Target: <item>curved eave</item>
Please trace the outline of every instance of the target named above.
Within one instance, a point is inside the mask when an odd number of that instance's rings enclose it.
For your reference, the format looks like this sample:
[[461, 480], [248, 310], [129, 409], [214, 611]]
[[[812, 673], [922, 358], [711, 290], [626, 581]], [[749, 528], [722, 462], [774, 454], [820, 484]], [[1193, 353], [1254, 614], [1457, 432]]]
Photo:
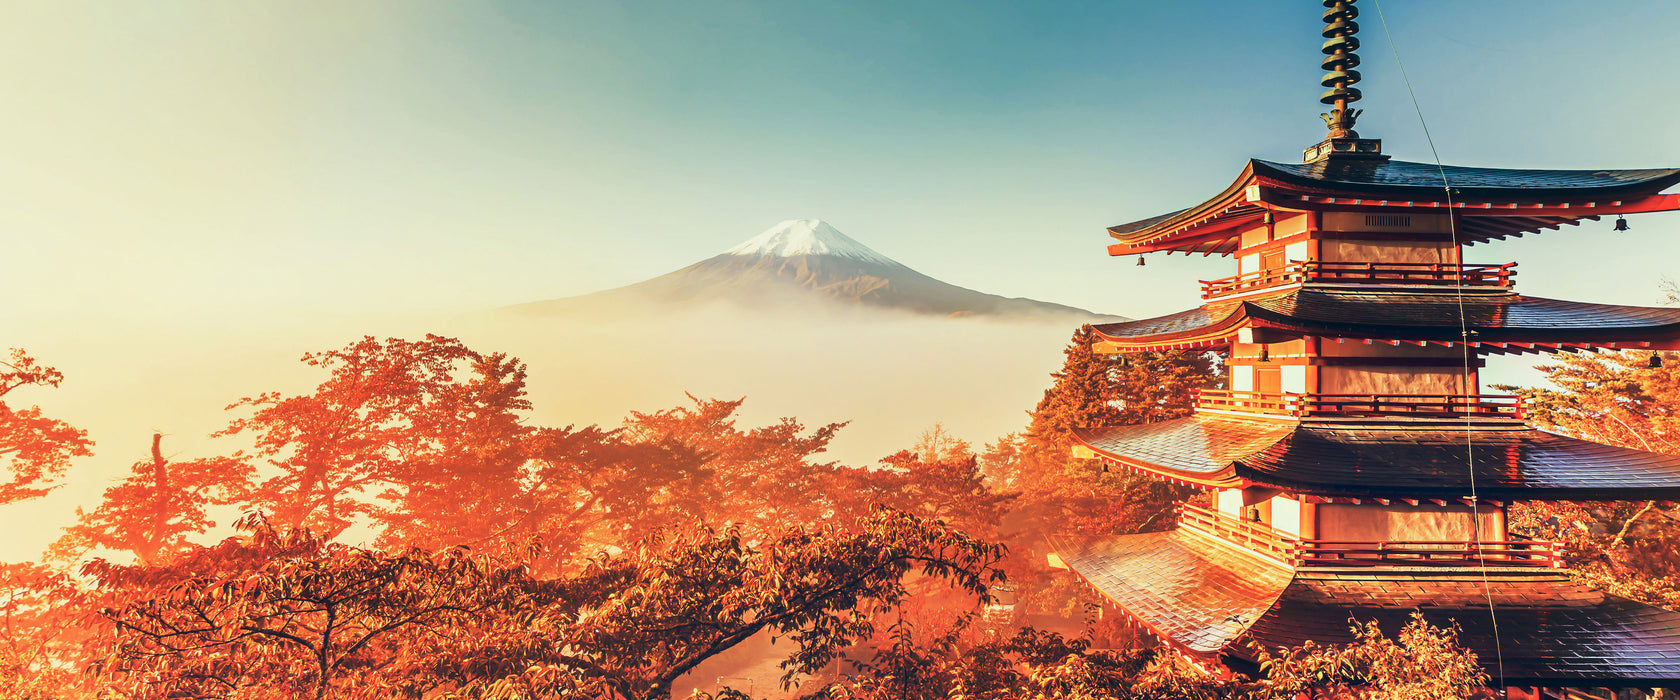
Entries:
[[[1299, 193], [1425, 202], [1445, 202], [1446, 195], [1440, 173], [1445, 170], [1447, 183], [1456, 191], [1453, 199], [1471, 202], [1502, 202], [1535, 203], [1624, 200], [1646, 198], [1680, 182], [1680, 169], [1610, 170], [1548, 170], [1476, 168], [1401, 161], [1346, 161], [1288, 164], [1251, 159], [1243, 171]], [[1400, 171], [1398, 180], [1382, 181], [1376, 171]], [[1331, 177], [1307, 176], [1301, 171], [1336, 170]]]
[[1297, 427], [1293, 422], [1199, 414], [1190, 417], [1150, 424], [1074, 430], [1073, 437], [1092, 457], [1110, 465], [1177, 483], [1204, 488], [1240, 488], [1249, 484], [1236, 473], [1236, 462], [1242, 457], [1259, 452], [1286, 438]]
[[1246, 189], [1253, 177], [1252, 160], [1234, 182], [1219, 194], [1197, 205], [1168, 214], [1110, 227], [1110, 235], [1119, 242], [1108, 247], [1110, 255], [1119, 255], [1179, 249], [1187, 253], [1201, 252], [1205, 255], [1228, 254], [1236, 249], [1235, 230], [1260, 218], [1266, 208], [1247, 201]]
[[[1494, 181], [1529, 182], [1527, 186], [1455, 185], [1452, 201], [1448, 202], [1443, 187], [1315, 178], [1293, 172], [1284, 165], [1251, 159], [1237, 179], [1220, 193], [1198, 205], [1175, 212], [1108, 228], [1116, 243], [1108, 246], [1109, 255], [1127, 255], [1161, 251], [1226, 255], [1238, 249], [1237, 231], [1261, 218], [1267, 210], [1313, 211], [1428, 212], [1450, 211], [1457, 216], [1460, 241], [1471, 244], [1557, 228], [1608, 215], [1680, 210], [1680, 194], [1657, 194], [1680, 181], [1680, 169], [1628, 171], [1541, 171], [1448, 167], [1449, 176]], [[1368, 168], [1399, 167], [1429, 169], [1432, 165], [1396, 161], [1370, 164]]]
[[[1092, 326], [1099, 341], [1093, 351], [1101, 353], [1114, 353], [1216, 348], [1226, 346], [1235, 340], [1237, 330], [1247, 324], [1246, 304], [1228, 304], [1229, 309], [1221, 309], [1219, 304], [1208, 305], [1177, 314], [1142, 320]], [[1117, 335], [1104, 331], [1142, 324], [1155, 323], [1169, 328], [1177, 323], [1178, 317], [1188, 317], [1207, 312], [1215, 319], [1183, 328], [1141, 335]], [[1216, 310], [1225, 311], [1221, 317]]]
[[1205, 661], [1213, 661], [1271, 609], [1293, 579], [1293, 573], [1287, 566], [1206, 536], [1181, 530], [1111, 537], [1075, 547], [1063, 542], [1051, 542], [1057, 553], [1083, 582], [1176, 650]]
[[[1680, 349], [1680, 310], [1663, 307], [1637, 307], [1554, 300], [1512, 294], [1480, 295], [1462, 300], [1451, 294], [1408, 294], [1295, 288], [1239, 301], [1222, 301], [1167, 316], [1095, 326], [1098, 353], [1116, 353], [1223, 347], [1234, 340], [1238, 328], [1268, 328], [1298, 335], [1389, 343], [1448, 344], [1464, 342], [1457, 320], [1459, 309], [1464, 309], [1473, 347], [1488, 353], [1515, 353], [1588, 348]], [[1358, 323], [1338, 319], [1386, 319], [1393, 321]]]
[[1073, 436], [1089, 455], [1115, 466], [1178, 483], [1216, 489], [1262, 486], [1311, 497], [1456, 501], [1471, 497], [1487, 501], [1527, 501], [1680, 500], [1680, 456], [1616, 447], [1544, 432], [1521, 424], [1468, 428], [1462, 423], [1373, 420], [1362, 424], [1293, 421], [1202, 412], [1187, 418], [1150, 424], [1076, 430]]
[[1435, 626], [1458, 626], [1460, 643], [1477, 653], [1496, 686], [1680, 688], [1680, 613], [1597, 592], [1556, 573], [1507, 575], [1442, 571], [1410, 574], [1377, 573], [1299, 574], [1269, 608], [1229, 650], [1239, 657], [1254, 660], [1253, 647], [1296, 646], [1309, 639], [1320, 644], [1356, 643], [1347, 620], [1377, 623], [1386, 634], [1396, 634], [1416, 613]]

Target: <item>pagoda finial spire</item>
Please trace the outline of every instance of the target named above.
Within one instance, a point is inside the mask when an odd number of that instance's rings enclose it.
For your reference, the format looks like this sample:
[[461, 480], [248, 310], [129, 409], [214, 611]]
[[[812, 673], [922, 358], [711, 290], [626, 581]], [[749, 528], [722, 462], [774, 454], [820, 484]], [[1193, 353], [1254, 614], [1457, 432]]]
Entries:
[[1329, 129], [1328, 137], [1332, 139], [1358, 138], [1358, 134], [1352, 129], [1362, 110], [1351, 109], [1350, 105], [1363, 97], [1359, 89], [1351, 87], [1362, 79], [1360, 73], [1353, 69], [1361, 63], [1356, 52], [1360, 45], [1356, 35], [1358, 31], [1356, 0], [1322, 0], [1327, 9], [1321, 17], [1326, 24], [1321, 35], [1327, 39], [1322, 46], [1322, 51], [1326, 56], [1320, 66], [1328, 72], [1321, 78], [1321, 85], [1329, 89], [1320, 96], [1321, 103], [1333, 106], [1330, 112], [1321, 115]]

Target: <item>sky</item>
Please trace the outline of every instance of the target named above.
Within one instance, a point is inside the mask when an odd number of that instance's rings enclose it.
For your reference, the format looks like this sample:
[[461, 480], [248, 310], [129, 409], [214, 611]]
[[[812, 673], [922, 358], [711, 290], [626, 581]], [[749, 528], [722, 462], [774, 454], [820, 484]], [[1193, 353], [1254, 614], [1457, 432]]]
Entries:
[[[10, 2], [0, 41], [0, 83], [8, 90], [0, 125], [0, 225], [9, 303], [0, 304], [0, 348], [23, 346], [68, 374], [64, 388], [19, 398], [66, 417], [155, 411], [95, 434], [107, 477], [141, 454], [149, 429], [170, 430], [173, 407], [191, 405], [213, 414], [171, 434], [207, 434], [233, 397], [319, 380], [295, 365], [299, 349], [323, 349], [409, 318], [457, 314], [611, 288], [662, 274], [725, 250], [785, 219], [820, 218], [874, 249], [948, 283], [1141, 318], [1198, 305], [1196, 281], [1234, 274], [1229, 259], [1154, 255], [1145, 268], [1105, 255], [1106, 227], [1194, 205], [1229, 185], [1250, 157], [1291, 162], [1325, 135], [1318, 102], [1320, 3], [1303, 0], [1168, 2], [796, 2], [785, 0], [678, 2], [81, 2]], [[1443, 162], [1460, 166], [1593, 169], [1680, 166], [1678, 2], [1629, 0], [1611, 4], [1556, 0], [1388, 0], [1392, 48], [1373, 0], [1362, 0], [1362, 132], [1400, 160], [1431, 161], [1419, 110]], [[1468, 262], [1519, 262], [1519, 290], [1544, 297], [1649, 305], [1680, 257], [1680, 214], [1644, 214], [1618, 234], [1608, 221], [1470, 249]], [[1021, 346], [980, 354], [981, 337], [965, 329], [944, 349], [930, 333], [912, 355], [933, 363], [961, 353], [973, 364], [1026, 361]], [[1059, 355], [1056, 329], [1008, 419], [1013, 426]], [[1529, 359], [1494, 359], [1484, 380], [1520, 379]], [[74, 490], [93, 499], [106, 482], [85, 479]]]
[[[0, 124], [0, 212], [15, 303], [0, 308], [0, 320], [21, 331], [68, 332], [111, 324], [179, 324], [327, 315], [464, 311], [589, 292], [658, 275], [723, 250], [785, 218], [821, 218], [887, 255], [954, 284], [1142, 317], [1194, 305], [1194, 278], [1228, 275], [1229, 260], [1156, 260], [1144, 270], [1105, 256], [1105, 227], [1197, 203], [1230, 182], [1249, 156], [1288, 161], [1321, 137], [1317, 2], [820, 3], [764, 2], [568, 2], [18, 3], [0, 41], [0, 78], [11, 93]], [[1680, 46], [1671, 40], [1680, 4], [1658, 0], [1615, 2], [1389, 0], [1388, 21], [1443, 161], [1464, 166], [1590, 168], [1680, 165], [1680, 132], [1673, 128]], [[1472, 259], [1519, 260], [1527, 292], [1646, 304], [1676, 250], [1680, 218], [1651, 214], [1613, 237], [1604, 223], [1472, 252]], [[1363, 8], [1365, 114], [1359, 129], [1402, 160], [1432, 158], [1370, 0]], [[1588, 241], [1620, 275], [1587, 274], [1577, 255]]]

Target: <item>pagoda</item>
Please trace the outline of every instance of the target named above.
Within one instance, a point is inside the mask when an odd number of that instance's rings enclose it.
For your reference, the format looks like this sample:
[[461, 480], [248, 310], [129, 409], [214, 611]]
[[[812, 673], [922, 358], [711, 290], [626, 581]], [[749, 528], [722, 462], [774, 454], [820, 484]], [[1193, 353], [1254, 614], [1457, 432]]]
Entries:
[[1231, 185], [1199, 205], [1108, 229], [1115, 257], [1158, 252], [1231, 256], [1236, 274], [1201, 283], [1203, 306], [1168, 316], [1095, 326], [1101, 354], [1194, 349], [1221, 355], [1229, 389], [1200, 392], [1192, 416], [1166, 422], [1078, 430], [1076, 454], [1119, 468], [1213, 492], [1206, 507], [1182, 503], [1173, 530], [1056, 545], [1056, 556], [1127, 618], [1203, 668], [1255, 671], [1255, 648], [1353, 641], [1348, 621], [1376, 621], [1391, 636], [1415, 610], [1435, 625], [1455, 624], [1507, 697], [1610, 697], [1617, 688], [1680, 688], [1680, 615], [1572, 583], [1556, 545], [1509, 532], [1505, 512], [1512, 502], [1680, 499], [1680, 457], [1598, 444], [1537, 430], [1526, 424], [1522, 398], [1481, 393], [1478, 374], [1487, 356], [1561, 351], [1680, 350], [1680, 309], [1606, 305], [1523, 296], [1514, 290], [1515, 262], [1467, 262], [1466, 246], [1603, 219], [1630, 214], [1680, 209], [1680, 194], [1661, 194], [1680, 180], [1680, 170], [1525, 170], [1460, 167], [1396, 160], [1354, 130], [1360, 81], [1355, 0], [1324, 0], [1323, 92], [1328, 138], [1305, 150], [1301, 164], [1250, 160]]

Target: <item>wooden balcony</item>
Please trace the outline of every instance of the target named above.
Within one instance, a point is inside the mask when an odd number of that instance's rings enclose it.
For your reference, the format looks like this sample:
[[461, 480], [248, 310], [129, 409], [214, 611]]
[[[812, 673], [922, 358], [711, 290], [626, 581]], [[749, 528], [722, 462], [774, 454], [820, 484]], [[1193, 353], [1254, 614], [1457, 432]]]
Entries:
[[1179, 505], [1179, 527], [1200, 532], [1298, 568], [1313, 567], [1453, 567], [1478, 566], [1562, 568], [1560, 546], [1552, 542], [1532, 540], [1515, 540], [1499, 542], [1417, 541], [1352, 541], [1304, 540], [1261, 523], [1241, 520], [1205, 507], [1185, 503]]
[[1212, 299], [1296, 283], [1348, 285], [1441, 286], [1510, 289], [1516, 272], [1515, 262], [1498, 265], [1475, 265], [1440, 263], [1355, 262], [1296, 261], [1279, 268], [1255, 271], [1221, 279], [1200, 281], [1203, 299]]
[[1220, 411], [1297, 418], [1354, 418], [1377, 417], [1434, 418], [1488, 418], [1526, 420], [1525, 402], [1521, 396], [1497, 394], [1439, 395], [1313, 394], [1267, 394], [1239, 391], [1203, 390], [1198, 393], [1195, 406], [1198, 411]]
[[1266, 525], [1233, 518], [1210, 509], [1182, 502], [1178, 507], [1179, 527], [1198, 531], [1204, 534], [1241, 546], [1282, 562], [1293, 563], [1300, 546], [1300, 540]]

